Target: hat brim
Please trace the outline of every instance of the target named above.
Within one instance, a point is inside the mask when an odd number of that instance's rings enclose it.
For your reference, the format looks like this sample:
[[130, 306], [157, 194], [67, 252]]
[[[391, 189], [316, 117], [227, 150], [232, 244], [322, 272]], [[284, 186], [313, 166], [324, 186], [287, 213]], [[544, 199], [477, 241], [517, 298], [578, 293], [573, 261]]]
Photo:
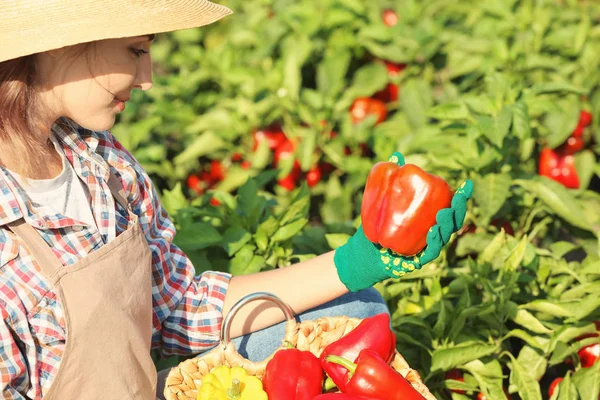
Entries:
[[199, 27], [213, 23], [232, 13], [229, 8], [206, 0], [126, 0], [79, 1], [71, 0], [43, 0], [39, 1], [21, 1], [4, 3], [0, 19], [0, 62], [59, 48], [98, 40], [131, 37]]

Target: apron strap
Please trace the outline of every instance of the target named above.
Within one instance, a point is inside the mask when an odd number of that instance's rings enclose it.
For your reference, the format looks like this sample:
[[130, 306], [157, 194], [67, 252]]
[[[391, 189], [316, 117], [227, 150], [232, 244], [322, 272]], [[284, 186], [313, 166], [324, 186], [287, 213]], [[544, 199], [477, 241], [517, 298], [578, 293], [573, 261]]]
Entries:
[[62, 264], [56, 256], [51, 250], [50, 247], [35, 229], [22, 218], [21, 219], [9, 223], [8, 226], [25, 244], [33, 254], [34, 258], [38, 263], [43, 273], [46, 277], [50, 277], [58, 270], [62, 268]]
[[[63, 267], [62, 263], [51, 250], [50, 247], [35, 229], [29, 224], [25, 222], [24, 218], [19, 219], [6, 225], [26, 244], [26, 245], [33, 254], [41, 268], [45, 276], [49, 277], [59, 269]], [[127, 200], [122, 186], [115, 174], [111, 171], [109, 180], [107, 182], [113, 196], [124, 208], [130, 211], [130, 206]]]

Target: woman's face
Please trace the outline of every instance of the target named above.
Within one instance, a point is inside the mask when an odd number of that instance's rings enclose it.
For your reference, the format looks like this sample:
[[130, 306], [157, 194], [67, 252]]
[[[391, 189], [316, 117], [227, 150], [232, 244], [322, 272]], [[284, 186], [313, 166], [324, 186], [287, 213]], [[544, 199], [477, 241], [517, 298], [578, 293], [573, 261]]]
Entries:
[[42, 98], [50, 113], [48, 129], [59, 117], [66, 116], [85, 128], [98, 131], [108, 130], [114, 125], [116, 114], [121, 112], [116, 99], [129, 100], [133, 89], [149, 90], [152, 86], [152, 62], [150, 54], [140, 54], [144, 52], [149, 52], [154, 34], [136, 37], [104, 40], [96, 42], [96, 46], [90, 46], [87, 52], [74, 56], [72, 52], [82, 49], [82, 45], [40, 53], [38, 60], [38, 74]]

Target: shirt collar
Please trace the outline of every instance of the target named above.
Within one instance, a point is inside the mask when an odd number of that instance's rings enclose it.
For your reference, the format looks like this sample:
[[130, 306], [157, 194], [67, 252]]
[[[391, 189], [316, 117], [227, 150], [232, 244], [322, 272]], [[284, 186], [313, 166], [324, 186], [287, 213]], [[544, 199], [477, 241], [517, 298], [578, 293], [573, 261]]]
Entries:
[[[78, 156], [81, 162], [76, 164], [82, 165], [87, 160], [96, 166], [94, 173], [98, 173], [108, 180], [109, 174], [108, 165], [100, 155], [95, 152], [100, 143], [98, 138], [93, 131], [83, 128], [74, 121], [66, 117], [62, 117], [56, 121], [51, 130], [60, 143], [64, 146], [73, 157]], [[45, 229], [48, 225], [48, 219], [36, 213], [31, 201], [19, 184], [5, 168], [0, 166], [0, 226], [13, 222], [21, 218], [33, 226]], [[76, 167], [76, 173], [81, 174]]]

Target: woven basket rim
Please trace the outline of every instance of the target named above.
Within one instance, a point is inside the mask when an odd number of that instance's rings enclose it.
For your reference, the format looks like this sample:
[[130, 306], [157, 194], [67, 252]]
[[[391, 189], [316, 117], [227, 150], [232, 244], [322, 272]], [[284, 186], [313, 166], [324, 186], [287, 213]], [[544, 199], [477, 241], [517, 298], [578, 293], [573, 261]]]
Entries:
[[[280, 349], [288, 348], [284, 342], [290, 342], [297, 349], [310, 351], [318, 357], [323, 349], [330, 341], [334, 341], [346, 335], [358, 325], [363, 319], [343, 316], [333, 316], [298, 322], [294, 320], [288, 320], [286, 324], [286, 335], [282, 341], [282, 345], [265, 359], [258, 362], [251, 361], [241, 356], [232, 344], [226, 345], [221, 342], [214, 348], [205, 354], [185, 360], [170, 370], [165, 382], [164, 393], [166, 400], [195, 400], [197, 393], [197, 382], [213, 368], [219, 365], [236, 366], [244, 367], [250, 375], [254, 375], [261, 378], [267, 363]], [[410, 367], [397, 348], [391, 366], [408, 380], [415, 389], [427, 400], [436, 400], [422, 380], [418, 372]]]

